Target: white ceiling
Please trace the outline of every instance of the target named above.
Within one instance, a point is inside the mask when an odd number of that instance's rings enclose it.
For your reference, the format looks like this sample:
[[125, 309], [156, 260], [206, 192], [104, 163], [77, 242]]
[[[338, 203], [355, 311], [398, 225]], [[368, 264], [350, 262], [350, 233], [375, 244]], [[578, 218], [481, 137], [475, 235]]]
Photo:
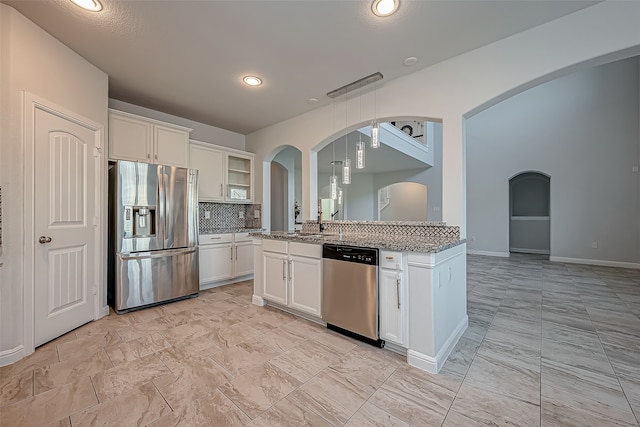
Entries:
[[[12, 6], [109, 75], [109, 97], [245, 134], [330, 103], [327, 92], [377, 71], [385, 75], [379, 86], [390, 80], [589, 6], [596, 1], [457, 0], [433, 1], [403, 0], [397, 14], [387, 18], [378, 18], [370, 12], [370, 0], [208, 1], [139, 1], [101, 0], [105, 9], [99, 13], [85, 12], [67, 0], [0, 0]], [[244, 87], [240, 79], [249, 73], [263, 77], [264, 84], [257, 88]], [[418, 64], [406, 68], [402, 61], [410, 56], [418, 57]], [[311, 97], [320, 100], [314, 106], [306, 102]]]

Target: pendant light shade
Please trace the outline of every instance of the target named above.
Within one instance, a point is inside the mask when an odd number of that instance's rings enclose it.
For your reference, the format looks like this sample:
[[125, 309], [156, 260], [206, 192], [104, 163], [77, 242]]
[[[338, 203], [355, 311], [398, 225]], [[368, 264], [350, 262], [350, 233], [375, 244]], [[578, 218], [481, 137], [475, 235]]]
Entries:
[[330, 178], [330, 187], [331, 199], [335, 200], [338, 196], [337, 183], [337, 178], [334, 174]]
[[379, 125], [378, 121], [374, 119], [371, 124], [371, 148], [377, 148], [380, 146], [379, 135]]
[[364, 169], [365, 167], [365, 145], [363, 141], [360, 141], [356, 143], [356, 168], [359, 169]]
[[338, 205], [342, 205], [343, 201], [343, 191], [342, 189], [338, 189]]
[[342, 183], [346, 185], [351, 183], [351, 159], [347, 158], [346, 158], [344, 163], [343, 166]]

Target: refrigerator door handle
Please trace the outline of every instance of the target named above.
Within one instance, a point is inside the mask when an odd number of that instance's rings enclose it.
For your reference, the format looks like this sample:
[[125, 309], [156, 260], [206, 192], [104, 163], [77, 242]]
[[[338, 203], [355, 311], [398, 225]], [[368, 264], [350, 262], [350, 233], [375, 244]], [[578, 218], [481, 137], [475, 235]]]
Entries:
[[172, 255], [187, 254], [197, 252], [195, 247], [190, 248], [174, 249], [161, 251], [141, 252], [136, 253], [118, 254], [118, 257], [124, 260], [132, 259], [149, 258], [163, 258], [168, 255]]

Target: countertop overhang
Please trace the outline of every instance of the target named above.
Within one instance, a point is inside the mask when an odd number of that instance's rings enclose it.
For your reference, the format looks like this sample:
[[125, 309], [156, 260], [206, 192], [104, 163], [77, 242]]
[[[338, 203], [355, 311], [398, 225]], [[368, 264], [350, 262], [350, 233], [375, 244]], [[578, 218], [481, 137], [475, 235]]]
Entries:
[[433, 253], [440, 252], [459, 245], [465, 243], [467, 239], [462, 239], [449, 237], [405, 236], [384, 235], [374, 234], [343, 234], [342, 238], [338, 234], [326, 233], [316, 233], [276, 232], [260, 232], [250, 232], [250, 235], [257, 238], [283, 240], [314, 244], [322, 244], [327, 243], [339, 245], [365, 247], [396, 251], [405, 252]]

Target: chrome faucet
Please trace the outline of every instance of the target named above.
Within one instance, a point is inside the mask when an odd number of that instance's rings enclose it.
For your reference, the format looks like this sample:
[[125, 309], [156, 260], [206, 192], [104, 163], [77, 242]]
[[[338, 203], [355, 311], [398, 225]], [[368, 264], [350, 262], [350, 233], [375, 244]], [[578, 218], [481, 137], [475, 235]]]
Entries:
[[319, 232], [322, 233], [323, 233], [324, 229], [324, 225], [322, 222], [322, 200], [320, 199], [318, 199], [318, 211], [317, 222], [319, 226]]

